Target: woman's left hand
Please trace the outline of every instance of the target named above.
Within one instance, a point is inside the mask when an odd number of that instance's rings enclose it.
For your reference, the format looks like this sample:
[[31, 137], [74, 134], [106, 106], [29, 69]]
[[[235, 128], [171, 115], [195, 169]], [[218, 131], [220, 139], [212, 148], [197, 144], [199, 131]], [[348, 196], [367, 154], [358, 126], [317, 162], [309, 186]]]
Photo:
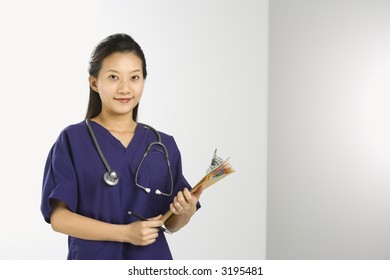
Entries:
[[173, 203], [170, 204], [170, 210], [174, 213], [172, 214], [190, 217], [196, 212], [196, 205], [198, 201], [203, 190], [202, 187], [200, 189], [195, 192], [196, 193], [191, 194], [190, 191], [186, 188], [182, 191], [178, 192], [177, 196], [174, 198]]

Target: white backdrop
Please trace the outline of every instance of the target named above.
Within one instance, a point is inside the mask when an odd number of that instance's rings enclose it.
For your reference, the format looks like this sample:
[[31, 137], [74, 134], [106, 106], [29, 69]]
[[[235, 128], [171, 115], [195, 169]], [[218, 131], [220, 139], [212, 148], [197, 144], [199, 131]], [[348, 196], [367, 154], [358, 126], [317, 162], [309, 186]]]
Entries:
[[155, 1], [75, 1], [15, 0], [0, 3], [0, 30], [2, 35], [0, 76], [2, 101], [0, 106], [1, 136], [1, 168], [5, 173], [1, 184], [0, 209], [1, 224], [0, 259], [66, 259], [67, 245], [66, 236], [52, 231], [50, 226], [44, 222], [39, 210], [43, 169], [49, 149], [65, 126], [82, 120], [86, 111], [88, 94], [87, 67], [89, 56], [94, 46], [103, 38], [113, 33], [124, 32], [133, 36], [145, 51], [149, 74], [140, 107], [140, 120], [174, 136], [182, 153], [184, 171], [189, 182], [194, 184], [203, 176], [215, 147], [223, 158], [231, 156], [231, 162], [237, 172], [205, 192], [202, 198], [202, 208], [193, 219], [192, 224], [168, 239], [175, 259], [265, 259], [266, 173], [266, 135], [268, 2], [264, 0], [229, 1], [219, 0], [183, 1], [179, 0]]
[[267, 259], [390, 259], [390, 115], [390, 0], [296, 0], [271, 0], [270, 4], [269, 71], [269, 104], [267, 230]]

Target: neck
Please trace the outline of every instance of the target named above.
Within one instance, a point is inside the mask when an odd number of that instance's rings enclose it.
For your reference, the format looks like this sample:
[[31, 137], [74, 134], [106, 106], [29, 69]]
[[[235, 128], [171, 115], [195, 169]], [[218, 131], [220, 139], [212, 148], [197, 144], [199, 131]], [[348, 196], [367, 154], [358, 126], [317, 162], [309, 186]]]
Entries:
[[132, 114], [120, 115], [108, 115], [102, 112], [98, 115], [98, 116], [92, 119], [94, 121], [100, 124], [110, 131], [112, 131], [133, 132], [134, 131], [137, 124], [136, 123], [132, 118]]

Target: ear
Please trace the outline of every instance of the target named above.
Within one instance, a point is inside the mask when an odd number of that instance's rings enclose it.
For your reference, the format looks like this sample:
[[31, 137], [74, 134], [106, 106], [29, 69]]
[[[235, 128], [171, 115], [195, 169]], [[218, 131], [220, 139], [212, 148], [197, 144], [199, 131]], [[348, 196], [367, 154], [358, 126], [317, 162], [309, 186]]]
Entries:
[[89, 76], [89, 79], [88, 77], [90, 87], [96, 92], [98, 93], [97, 83], [97, 79], [95, 77], [91, 76]]

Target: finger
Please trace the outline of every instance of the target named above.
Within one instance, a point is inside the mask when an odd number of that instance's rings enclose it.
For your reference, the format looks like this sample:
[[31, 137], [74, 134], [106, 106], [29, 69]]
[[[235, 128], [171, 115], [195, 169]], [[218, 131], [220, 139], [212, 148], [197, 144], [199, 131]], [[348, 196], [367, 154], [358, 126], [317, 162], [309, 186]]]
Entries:
[[[180, 209], [181, 207], [181, 205], [178, 201], [178, 200], [177, 196], [176, 196], [173, 201], [172, 204], [175, 209], [176, 210]], [[175, 211], [177, 212], [179, 211]]]
[[[171, 210], [173, 214], [177, 215], [181, 214], [180, 213], [175, 206], [174, 203], [171, 203], [170, 206], [170, 210]], [[179, 206], [178, 208], [180, 208]]]
[[155, 239], [151, 239], [153, 240], [149, 240], [145, 242], [140, 243], [138, 246], [147, 246], [152, 244], [157, 240]]
[[173, 203], [171, 203], [170, 206], [170, 210], [173, 214], [177, 215], [177, 213], [176, 208], [175, 208]]
[[145, 236], [139, 241], [139, 245], [141, 246], [145, 246], [149, 245], [153, 243], [157, 240], [158, 236], [158, 234], [156, 233], [152, 234], [151, 234], [147, 236]]
[[184, 207], [188, 202], [184, 196], [182, 191], [180, 191], [177, 196], [177, 200], [180, 205]]
[[160, 226], [153, 223], [155, 222], [149, 221], [142, 221], [144, 222], [140, 222], [139, 231], [139, 232], [142, 236], [146, 236], [150, 234], [154, 234], [154, 233], [158, 232], [158, 227]]
[[177, 194], [176, 198], [178, 199], [176, 200], [180, 202], [180, 200], [183, 200], [184, 198], [182, 191], [179, 191]]
[[184, 196], [187, 202], [188, 201], [191, 205], [196, 204], [197, 200], [195, 196], [194, 197], [186, 187], [183, 191]]
[[151, 228], [155, 228], [159, 227], [163, 225], [163, 221], [161, 220], [148, 220], [150, 221], [145, 221], [146, 227]]
[[150, 221], [160, 220], [162, 217], [161, 213], [160, 215], [153, 217], [147, 219]]
[[175, 203], [174, 206], [176, 210], [176, 212], [180, 213], [180, 211], [181, 213], [184, 207], [179, 203]]
[[175, 197], [173, 201], [173, 204], [177, 211], [180, 212], [180, 210], [186, 202], [184, 201], [186, 200], [183, 200], [184, 197], [182, 193], [180, 191]]
[[148, 237], [148, 241], [149, 240], [155, 241], [158, 237], [158, 233], [152, 233], [154, 234], [150, 234]]
[[199, 201], [201, 195], [204, 190], [204, 185], [202, 185], [193, 193], [192, 194], [195, 198], [196, 196], [197, 201]]

